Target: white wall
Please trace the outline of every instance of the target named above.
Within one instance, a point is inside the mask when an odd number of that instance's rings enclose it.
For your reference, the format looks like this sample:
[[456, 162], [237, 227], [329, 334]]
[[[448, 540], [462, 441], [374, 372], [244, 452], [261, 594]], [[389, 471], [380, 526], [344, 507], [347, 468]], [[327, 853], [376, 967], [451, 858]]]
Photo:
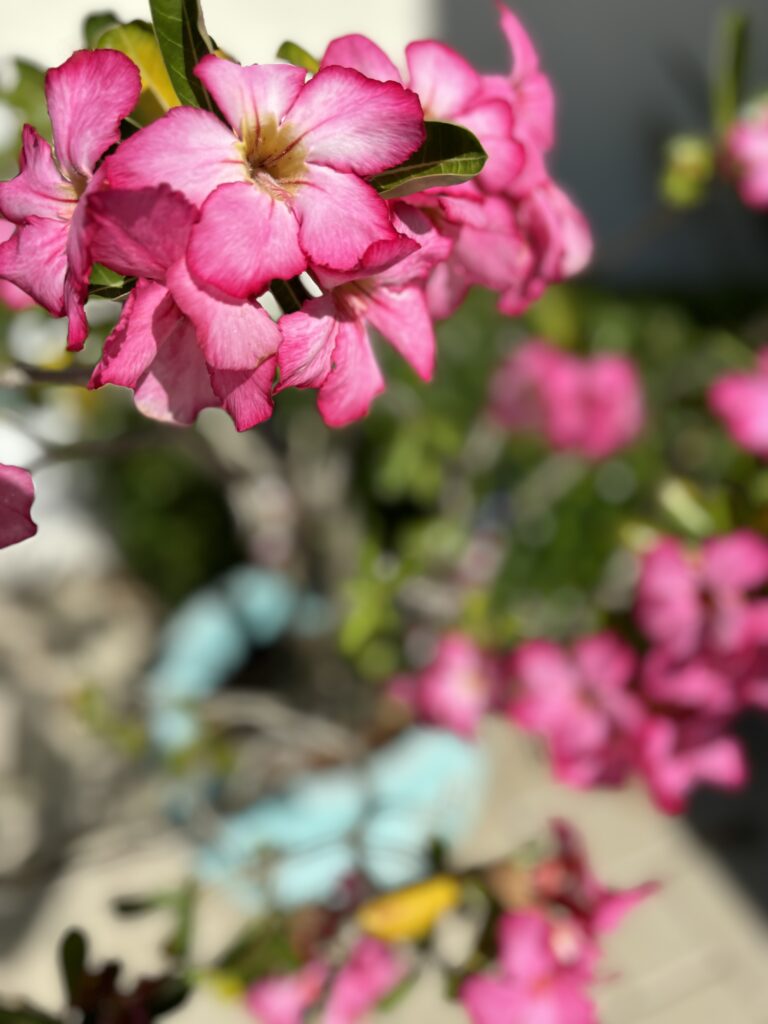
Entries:
[[[208, 0], [204, 4], [207, 26], [217, 42], [244, 63], [271, 61], [277, 47], [286, 38], [294, 39], [311, 51], [320, 52], [328, 41], [336, 36], [354, 31], [370, 34], [395, 57], [409, 40], [434, 34], [439, 0], [368, 0], [364, 3], [354, 3], [349, 0]], [[80, 24], [83, 16], [96, 10], [112, 9], [123, 19], [148, 18], [148, 0], [0, 0], [0, 58], [20, 53], [50, 66], [60, 63], [81, 43]]]

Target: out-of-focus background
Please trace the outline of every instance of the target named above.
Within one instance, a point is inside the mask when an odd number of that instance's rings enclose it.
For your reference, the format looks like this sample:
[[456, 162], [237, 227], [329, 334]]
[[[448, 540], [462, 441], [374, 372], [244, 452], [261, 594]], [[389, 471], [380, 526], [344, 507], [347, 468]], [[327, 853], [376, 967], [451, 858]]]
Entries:
[[[31, 410], [10, 398], [0, 430], [1, 461], [36, 466], [38, 537], [0, 555], [0, 992], [22, 994], [55, 1008], [58, 982], [52, 950], [65, 927], [82, 924], [105, 954], [123, 956], [133, 970], [153, 970], [165, 932], [162, 920], [115, 917], [109, 903], [119, 896], [172, 885], [188, 871], [220, 883], [227, 873], [208, 848], [222, 810], [237, 810], [293, 777], [357, 754], [369, 687], [402, 668], [397, 632], [403, 619], [450, 621], [459, 600], [449, 576], [456, 562], [483, 580], [482, 557], [497, 558], [494, 536], [514, 519], [516, 534], [491, 635], [567, 635], [595, 627], [603, 614], [626, 611], [633, 570], [610, 549], [628, 522], [648, 513], [664, 482], [689, 480], [707, 494], [700, 507], [661, 501], [667, 524], [718, 514], [733, 492], [763, 526], [768, 481], [726, 448], [702, 411], [701, 394], [712, 375], [764, 339], [761, 295], [768, 295], [768, 231], [728, 190], [684, 216], [661, 205], [658, 195], [661, 144], [677, 131], [705, 130], [718, 0], [616, 4], [616, 0], [521, 0], [515, 7], [533, 34], [559, 99], [559, 134], [553, 168], [593, 225], [596, 241], [595, 265], [585, 283], [556, 290], [522, 322], [503, 321], [481, 295], [441, 331], [441, 370], [431, 391], [389, 364], [390, 390], [366, 423], [336, 436], [320, 429], [310, 395], [288, 395], [273, 425], [242, 437], [219, 415], [204, 413], [198, 430], [184, 435], [140, 421], [125, 396], [68, 389], [36, 396]], [[701, 794], [686, 821], [661, 818], [640, 790], [576, 795], [555, 784], [536, 744], [489, 726], [483, 736], [477, 801], [457, 830], [459, 855], [471, 860], [526, 841], [551, 816], [570, 817], [583, 828], [601, 873], [619, 885], [659, 877], [664, 893], [640, 910], [609, 948], [611, 975], [599, 994], [606, 1024], [703, 1024], [768, 1020], [768, 808], [764, 795], [766, 728], [749, 720], [741, 728], [754, 764], [755, 782], [741, 797]], [[637, 359], [661, 424], [636, 457], [618, 458], [592, 475], [555, 460], [542, 475], [526, 446], [503, 463], [503, 485], [495, 494], [476, 480], [493, 451], [474, 433], [489, 374], [514, 342], [527, 335], [546, 335], [566, 346], [616, 349]], [[286, 37], [320, 53], [329, 39], [353, 30], [369, 34], [396, 59], [410, 39], [441, 37], [486, 70], [504, 68], [508, 59], [491, 0], [372, 0], [363, 7], [342, 2], [214, 0], [206, 10], [210, 34], [243, 62], [268, 61]], [[88, 0], [6, 2], [2, 17], [0, 88], [15, 89], [13, 56], [55, 66], [80, 45], [80, 20], [94, 9]], [[1, 325], [11, 357], [53, 366], [63, 346], [64, 325], [32, 310]], [[204, 957], [254, 910], [246, 885], [206, 889], [197, 952]], [[175, 650], [210, 629], [210, 663], [202, 665], [191, 704], [211, 700], [210, 719], [200, 724], [165, 707], [160, 687], [189, 682], [196, 666], [173, 664]], [[205, 989], [177, 1020], [249, 1020], [240, 1007]], [[461, 1012], [438, 1009], [435, 979], [428, 978], [390, 1021]], [[757, 40], [768, 41], [768, 13], [762, 0], [745, 0]], [[7, 150], [18, 131], [16, 114], [1, 106], [0, 150]], [[203, 755], [192, 767], [173, 755], [193, 730]], [[109, 4], [121, 19], [148, 16], [144, 1]], [[216, 741], [243, 728], [249, 740], [233, 755]], [[449, 835], [450, 799], [444, 795], [430, 809]], [[114, 457], [101, 443], [131, 431], [135, 437]], [[115, 314], [104, 304], [92, 316], [103, 336]], [[209, 792], [221, 760], [228, 761], [225, 792]], [[750, 74], [768, 82], [768, 64], [756, 56]], [[290, 884], [312, 886], [307, 862]], [[212, 679], [228, 683], [226, 694], [214, 699]], [[285, 582], [297, 565], [304, 589]], [[487, 610], [477, 593], [477, 621]]]

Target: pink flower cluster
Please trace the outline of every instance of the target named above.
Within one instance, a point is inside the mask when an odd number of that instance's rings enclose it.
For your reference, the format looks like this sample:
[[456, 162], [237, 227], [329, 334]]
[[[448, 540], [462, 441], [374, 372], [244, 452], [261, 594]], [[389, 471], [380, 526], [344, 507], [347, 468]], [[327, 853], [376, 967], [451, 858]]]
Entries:
[[335, 974], [327, 964], [320, 960], [314, 960], [295, 973], [267, 978], [252, 985], [246, 997], [246, 1006], [262, 1024], [302, 1024], [310, 1010], [317, 1011], [321, 1005], [323, 1010], [316, 1018], [320, 1024], [353, 1024], [368, 1014], [404, 977], [407, 967], [402, 957], [389, 946], [372, 937], [364, 937], [356, 945], [345, 964]]
[[643, 428], [645, 416], [643, 391], [634, 365], [627, 357], [611, 354], [580, 358], [545, 341], [536, 339], [527, 341], [515, 349], [496, 372], [491, 382], [490, 411], [496, 421], [512, 433], [529, 432], [542, 437], [553, 449], [578, 453], [591, 460], [602, 459], [625, 447], [634, 440]]
[[733, 720], [746, 708], [768, 709], [768, 596], [768, 542], [746, 530], [710, 540], [693, 552], [671, 537], [662, 539], [643, 559], [637, 594], [636, 619], [647, 645], [642, 657], [617, 634], [609, 631], [581, 638], [568, 647], [544, 639], [525, 642], [509, 653], [493, 655], [479, 650], [469, 638], [454, 633], [442, 638], [434, 661], [419, 673], [392, 681], [389, 695], [406, 702], [417, 718], [471, 737], [485, 713], [502, 713], [519, 727], [545, 740], [556, 778], [576, 788], [622, 785], [633, 773], [641, 774], [658, 806], [670, 813], [682, 812], [692, 791], [702, 783], [735, 790], [746, 784], [747, 768], [739, 740], [730, 733]]
[[758, 353], [755, 372], [738, 372], [726, 374], [716, 380], [709, 389], [708, 398], [711, 410], [722, 420], [731, 436], [738, 445], [762, 457], [768, 457], [768, 349], [764, 348]]
[[745, 112], [732, 123], [724, 139], [722, 156], [725, 172], [734, 182], [739, 195], [744, 204], [758, 210], [768, 210], [768, 103], [756, 102], [747, 108]]
[[616, 928], [626, 914], [655, 891], [656, 885], [649, 884], [625, 891], [606, 889], [593, 875], [586, 859], [580, 839], [567, 824], [559, 822], [554, 827], [558, 849], [554, 857], [538, 867], [535, 873], [534, 906], [502, 915], [497, 930], [497, 964], [494, 970], [470, 976], [462, 986], [460, 998], [474, 1024], [530, 1024], [536, 1020], [553, 1024], [596, 1024], [598, 1017], [588, 989], [595, 981], [601, 953], [599, 943], [602, 936]]
[[[113, 50], [81, 51], [46, 76], [46, 93], [53, 133], [53, 148], [29, 125], [24, 130], [19, 175], [0, 185], [0, 214], [16, 227], [0, 247], [0, 276], [56, 316], [69, 317], [69, 347], [81, 348], [89, 332], [84, 309], [94, 262], [137, 280], [91, 380], [92, 388], [111, 383], [134, 389], [137, 407], [149, 417], [188, 424], [206, 407], [223, 407], [242, 431], [271, 416], [274, 393], [287, 387], [316, 388], [320, 412], [328, 425], [341, 426], [364, 415], [385, 385], [371, 346], [370, 326], [380, 332], [425, 380], [432, 374], [435, 359], [434, 318], [453, 311], [473, 283], [499, 290], [502, 310], [516, 313], [552, 282], [579, 270], [589, 259], [591, 244], [585, 221], [547, 174], [544, 158], [553, 141], [553, 96], [530, 41], [513, 15], [501, 6], [502, 27], [512, 48], [514, 67], [508, 76], [482, 76], [455, 52], [434, 41], [411, 44], [406, 82], [374, 42], [352, 35], [332, 42], [314, 76], [290, 65], [243, 66], [211, 54], [193, 69], [221, 115], [181, 105], [121, 142], [121, 124], [135, 107], [141, 87], [139, 71], [126, 56]], [[425, 140], [425, 119], [451, 120], [475, 132], [488, 152], [487, 164], [475, 181], [387, 201], [370, 180], [406, 161]], [[277, 282], [287, 282], [308, 273], [318, 294], [275, 322], [258, 301]]]

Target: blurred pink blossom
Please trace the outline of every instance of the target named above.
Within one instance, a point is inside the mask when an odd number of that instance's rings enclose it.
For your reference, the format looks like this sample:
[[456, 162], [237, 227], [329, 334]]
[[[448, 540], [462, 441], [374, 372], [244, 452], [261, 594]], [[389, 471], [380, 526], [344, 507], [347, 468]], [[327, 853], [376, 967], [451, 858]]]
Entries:
[[727, 734], [728, 722], [691, 716], [679, 719], [657, 715], [646, 722], [641, 733], [638, 749], [638, 765], [657, 804], [668, 813], [681, 813], [685, 808], [690, 795], [700, 784], [708, 784], [725, 790], [738, 790], [746, 784], [748, 771], [743, 751], [737, 739]]
[[395, 678], [390, 685], [389, 692], [390, 696], [407, 704], [419, 720], [444, 727], [466, 737], [474, 736], [481, 718], [495, 705], [498, 694], [498, 671], [494, 660], [486, 654], [468, 637], [460, 633], [452, 633], [441, 636], [434, 660], [420, 672]]
[[256, 983], [250, 987], [246, 996], [246, 1008], [263, 1024], [303, 1024], [307, 1010], [319, 1001], [326, 982], [328, 971], [323, 964], [312, 962], [293, 974], [267, 978]]
[[709, 651], [719, 655], [737, 654], [750, 644], [768, 637], [762, 604], [753, 602], [751, 593], [768, 584], [768, 542], [747, 529], [705, 541], [698, 550], [688, 550], [674, 538], [664, 538], [643, 559], [637, 593], [636, 617], [641, 628], [649, 640], [678, 660], [689, 658], [698, 652]]
[[731, 124], [724, 141], [723, 156], [727, 173], [734, 181], [740, 197], [745, 204], [759, 210], [768, 210], [768, 102], [755, 103]]
[[589, 864], [583, 840], [573, 826], [560, 819], [552, 824], [556, 847], [553, 857], [539, 864], [534, 873], [537, 897], [547, 903], [566, 908], [584, 927], [589, 934], [595, 937], [611, 932], [619, 926], [625, 916], [657, 890], [659, 886], [653, 882], [622, 890], [607, 887], [596, 878]]
[[514, 350], [497, 371], [491, 383], [490, 408], [495, 419], [512, 432], [530, 432], [543, 436], [554, 449], [576, 452], [594, 461], [605, 458], [631, 443], [641, 431], [645, 418], [643, 394], [636, 370], [628, 358], [610, 353], [581, 359], [542, 340], [534, 339], [524, 343]]
[[768, 349], [763, 348], [758, 355], [756, 369], [751, 372], [737, 372], [726, 374], [717, 379], [709, 389], [708, 398], [710, 408], [723, 422], [734, 441], [745, 449], [763, 457], [768, 457]]
[[506, 713], [520, 727], [543, 738], [547, 743], [556, 776], [570, 785], [581, 788], [622, 783], [633, 766], [634, 741], [645, 719], [645, 708], [630, 688], [636, 668], [634, 652], [616, 635], [606, 632], [582, 638], [569, 650], [548, 641], [531, 641], [520, 646], [511, 656], [509, 670], [512, 681], [512, 692]]
[[576, 920], [551, 920], [540, 911], [530, 910], [501, 917], [498, 934], [500, 970], [494, 974], [474, 974], [465, 981], [460, 992], [460, 999], [474, 1024], [597, 1024], [596, 1010], [586, 990], [593, 979], [598, 949]]
[[406, 968], [402, 959], [389, 945], [370, 937], [364, 937], [353, 950], [347, 961], [335, 977], [321, 1019], [323, 1024], [354, 1024], [375, 1007], [402, 979]]

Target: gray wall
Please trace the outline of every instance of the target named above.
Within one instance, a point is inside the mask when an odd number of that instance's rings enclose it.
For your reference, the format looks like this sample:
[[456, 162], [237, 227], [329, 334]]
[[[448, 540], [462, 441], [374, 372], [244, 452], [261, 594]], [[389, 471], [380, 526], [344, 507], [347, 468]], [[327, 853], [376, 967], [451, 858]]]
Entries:
[[[597, 275], [620, 283], [704, 287], [722, 284], [768, 286], [768, 219], [746, 214], [725, 190], [717, 196], [712, 209], [683, 217], [661, 217], [654, 197], [661, 141], [674, 131], [706, 128], [708, 69], [717, 14], [726, 6], [725, 0], [512, 0], [511, 5], [520, 15], [538, 43], [545, 67], [555, 81], [559, 102], [559, 139], [554, 165], [560, 177], [587, 212], [598, 237]], [[441, 0], [442, 36], [485, 68], [505, 67], [505, 46], [498, 30], [492, 0]], [[738, 6], [753, 17], [752, 75], [754, 82], [768, 87], [768, 0], [744, 0]]]

